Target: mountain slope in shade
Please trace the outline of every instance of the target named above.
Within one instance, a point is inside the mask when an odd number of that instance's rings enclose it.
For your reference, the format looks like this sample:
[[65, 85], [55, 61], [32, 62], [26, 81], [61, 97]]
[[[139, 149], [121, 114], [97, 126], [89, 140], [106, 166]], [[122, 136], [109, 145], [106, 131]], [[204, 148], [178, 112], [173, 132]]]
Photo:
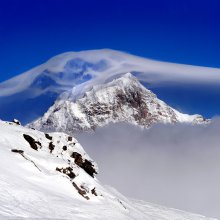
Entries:
[[98, 127], [103, 126], [109, 123], [123, 122], [127, 122], [144, 127], [148, 127], [155, 123], [174, 123], [178, 122], [195, 123], [202, 123], [206, 121], [201, 115], [191, 115], [183, 114], [175, 110], [159, 99], [149, 90], [142, 86], [136, 78], [132, 74], [128, 73], [127, 74], [123, 74], [103, 84], [94, 86], [91, 90], [86, 92], [82, 97], [76, 97], [75, 92], [75, 87], [72, 91], [64, 93], [44, 115], [43, 117], [32, 123], [28, 126], [41, 130], [48, 131], [61, 131], [69, 133], [73, 133], [79, 131], [84, 131], [93, 130]]
[[135, 73], [138, 79], [149, 85], [159, 85], [162, 83], [167, 82], [176, 84], [178, 82], [188, 82], [197, 84], [206, 83], [216, 84], [219, 88], [220, 78], [219, 69], [215, 68], [200, 67], [163, 62], [156, 61], [140, 57], [117, 51], [106, 49], [101, 50], [95, 50], [76, 52], [70, 52], [58, 55], [52, 58], [43, 64], [4, 82], [0, 83], [0, 119], [9, 120], [13, 118], [19, 118], [25, 124], [34, 120], [43, 115], [54, 102], [61, 93], [68, 90], [77, 85], [82, 85], [78, 91], [79, 95], [83, 92], [90, 90], [91, 86], [102, 84], [108, 78], [121, 73], [130, 72]]
[[76, 139], [63, 133], [54, 133], [46, 134], [32, 129], [28, 129], [14, 123], [0, 121], [0, 166], [1, 170], [0, 175], [0, 220], [12, 219], [16, 220], [29, 219], [74, 219], [78, 220], [85, 219], [104, 220], [102, 219], [133, 220], [212, 220], [202, 216], [154, 205], [141, 201], [130, 200], [123, 196], [114, 189], [110, 187], [104, 187], [96, 178], [97, 166], [83, 149]]

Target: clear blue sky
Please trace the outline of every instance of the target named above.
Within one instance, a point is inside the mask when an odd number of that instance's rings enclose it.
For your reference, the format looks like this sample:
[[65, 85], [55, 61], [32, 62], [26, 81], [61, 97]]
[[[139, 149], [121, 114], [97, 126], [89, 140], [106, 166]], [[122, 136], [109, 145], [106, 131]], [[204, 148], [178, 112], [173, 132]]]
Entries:
[[214, 0], [137, 0], [57, 0], [0, 0], [0, 82], [42, 63], [51, 57], [57, 54], [68, 51], [76, 51], [89, 49], [106, 48], [121, 50], [142, 56], [166, 61], [216, 67], [220, 67], [220, 0]]

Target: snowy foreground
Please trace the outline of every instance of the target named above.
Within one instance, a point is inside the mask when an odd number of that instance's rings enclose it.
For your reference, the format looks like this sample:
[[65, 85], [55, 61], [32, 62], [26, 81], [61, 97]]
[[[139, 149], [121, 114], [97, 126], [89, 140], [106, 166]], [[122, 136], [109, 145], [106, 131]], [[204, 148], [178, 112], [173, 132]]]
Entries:
[[9, 219], [28, 219], [32, 220], [39, 219], [72, 219], [76, 220], [81, 219], [113, 219], [120, 220], [135, 219], [140, 220], [144, 219], [155, 220], [201, 220], [209, 219], [202, 216], [154, 205], [141, 201], [130, 200], [124, 197], [113, 188], [104, 186], [97, 180], [95, 176], [98, 171], [97, 165], [86, 153], [76, 139], [62, 133], [55, 133], [47, 134], [31, 129], [25, 128], [15, 123], [11, 123], [0, 121], [0, 220]]

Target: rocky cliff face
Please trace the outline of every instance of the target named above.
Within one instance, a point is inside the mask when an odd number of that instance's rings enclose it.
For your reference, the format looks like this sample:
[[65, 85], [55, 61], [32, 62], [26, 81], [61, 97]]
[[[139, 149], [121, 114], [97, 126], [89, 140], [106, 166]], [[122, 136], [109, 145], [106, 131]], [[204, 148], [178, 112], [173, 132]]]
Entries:
[[148, 127], [155, 123], [174, 123], [178, 122], [195, 123], [202, 123], [206, 121], [201, 115], [189, 115], [181, 113], [172, 108], [162, 101], [158, 99], [154, 93], [142, 86], [136, 78], [132, 74], [128, 73], [116, 78], [109, 82], [95, 86], [85, 93], [83, 97], [75, 99], [74, 94], [75, 89], [65, 94], [65, 98], [61, 98], [55, 102], [55, 104], [45, 113], [43, 117], [29, 125], [31, 127], [46, 131], [62, 131], [70, 133], [81, 131], [87, 131], [96, 129], [98, 127], [103, 126], [109, 123], [126, 122], [144, 127]]

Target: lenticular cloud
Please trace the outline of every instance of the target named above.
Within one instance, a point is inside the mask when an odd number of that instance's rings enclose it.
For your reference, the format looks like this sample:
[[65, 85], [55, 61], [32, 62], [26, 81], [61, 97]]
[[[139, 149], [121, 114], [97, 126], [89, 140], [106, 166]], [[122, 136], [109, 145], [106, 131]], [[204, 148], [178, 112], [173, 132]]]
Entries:
[[70, 52], [58, 55], [52, 58], [45, 63], [11, 79], [0, 84], [1, 93], [0, 96], [7, 96], [24, 90], [31, 86], [35, 79], [42, 74], [48, 75], [59, 85], [56, 85], [65, 89], [70, 88], [76, 85], [92, 80], [94, 84], [103, 82], [109, 77], [117, 74], [129, 72], [135, 72], [139, 80], [148, 83], [157, 84], [169, 82], [175, 82], [220, 83], [220, 69], [179, 64], [157, 61], [140, 57], [117, 51], [106, 49], [102, 50], [93, 50], [77, 52]]

